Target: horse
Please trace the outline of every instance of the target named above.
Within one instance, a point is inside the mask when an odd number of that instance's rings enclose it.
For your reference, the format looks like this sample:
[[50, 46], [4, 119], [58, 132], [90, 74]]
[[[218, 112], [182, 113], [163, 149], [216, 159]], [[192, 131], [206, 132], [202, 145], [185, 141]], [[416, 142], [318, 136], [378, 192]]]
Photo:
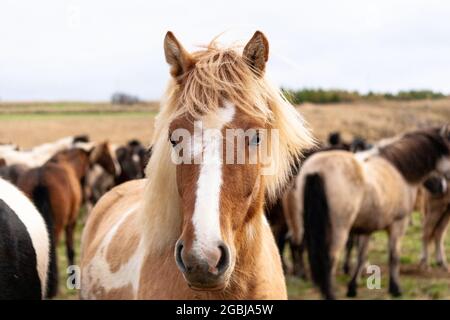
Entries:
[[422, 255], [420, 264], [425, 270], [428, 266], [428, 255], [431, 244], [434, 240], [437, 266], [448, 272], [449, 270], [445, 252], [444, 242], [446, 231], [447, 231], [450, 219], [450, 190], [448, 187], [448, 177], [441, 175], [435, 174], [425, 181], [422, 194], [423, 198], [423, 209], [422, 207], [423, 218]]
[[49, 237], [45, 221], [29, 199], [19, 190], [9, 182], [0, 178], [0, 291], [0, 300], [13, 299], [42, 299], [46, 296], [47, 280], [47, 276], [49, 261]]
[[328, 146], [322, 146], [319, 151], [334, 150], [345, 150], [354, 152], [354, 153], [367, 150], [372, 146], [367, 143], [365, 139], [359, 136], [355, 136], [350, 143], [342, 140], [340, 132], [336, 131], [337, 132], [331, 132], [328, 136]]
[[130, 140], [127, 144], [122, 146], [112, 145], [112, 149], [120, 168], [120, 172], [114, 176], [105, 171], [101, 166], [97, 165], [92, 168], [86, 180], [86, 183], [88, 191], [87, 201], [89, 212], [93, 206], [101, 197], [105, 193], [115, 186], [130, 180], [143, 178], [145, 166], [144, 163], [146, 164], [150, 155], [146, 149], [142, 146], [138, 140]]
[[152, 146], [151, 146], [147, 148], [143, 146], [139, 140], [133, 139], [134, 140], [130, 140], [127, 144], [127, 147], [131, 149], [133, 154], [133, 155], [137, 155], [139, 157], [140, 165], [140, 173], [143, 178], [145, 175], [145, 169], [146, 165], [147, 165], [152, 153]]
[[6, 147], [0, 149], [0, 158], [4, 159], [8, 165], [19, 164], [29, 167], [37, 167], [42, 165], [56, 153], [61, 150], [65, 150], [74, 146], [78, 143], [84, 143], [89, 141], [89, 137], [85, 135], [79, 135], [77, 136], [73, 136], [65, 137], [49, 143], [45, 143], [28, 150], [19, 150], [13, 145], [6, 145]]
[[130, 180], [143, 178], [144, 174], [143, 169], [143, 163], [144, 159], [142, 157], [144, 156], [145, 152], [142, 151], [146, 149], [136, 140], [131, 140], [127, 145], [118, 147], [116, 150], [116, 155], [122, 170], [120, 175], [115, 178], [115, 184], [117, 185]]
[[[304, 265], [304, 260], [303, 256], [306, 248], [304, 239], [300, 236], [294, 230], [298, 229], [298, 207], [300, 202], [296, 194], [295, 179], [292, 179], [285, 191], [281, 195], [275, 204], [266, 208], [266, 214], [272, 227], [283, 262], [283, 266], [287, 269], [283, 256], [284, 249], [286, 242], [289, 244], [293, 265], [293, 274], [303, 279], [307, 279], [307, 274]], [[328, 137], [328, 144], [318, 144], [304, 153], [304, 160], [318, 152], [334, 150], [343, 150], [350, 151], [354, 153], [364, 151], [371, 147], [366, 140], [360, 137], [354, 137], [351, 142], [346, 142], [342, 140], [339, 132], [331, 132]], [[350, 253], [355, 241], [355, 236], [351, 235], [348, 240], [344, 266], [344, 270], [349, 269], [350, 261]], [[298, 163], [299, 167], [292, 170], [297, 174], [300, 168], [300, 163]]]
[[[268, 55], [268, 42], [263, 33], [257, 31], [246, 45], [241, 55], [235, 48], [220, 48], [213, 42], [204, 49], [189, 54], [171, 32], [167, 33], [164, 40], [165, 58], [171, 68], [171, 77], [163, 104], [155, 122], [152, 155], [146, 168], [147, 178], [124, 183], [105, 194], [95, 206], [85, 225], [81, 243], [81, 299], [287, 299], [287, 293], [280, 257], [263, 209], [265, 196], [275, 199], [279, 190], [289, 178], [291, 164], [314, 142], [302, 117], [267, 80], [264, 73]], [[249, 156], [266, 146], [273, 151], [264, 163], [259, 156], [251, 161]], [[229, 151], [224, 153], [222, 139], [227, 129]], [[246, 155], [242, 162], [236, 161], [234, 155]]]
[[74, 233], [83, 197], [83, 182], [91, 166], [98, 163], [114, 174], [115, 170], [114, 161], [110, 158], [109, 143], [105, 142], [94, 145], [88, 150], [78, 147], [58, 152], [41, 167], [30, 169], [18, 179], [18, 187], [32, 199], [39, 211], [47, 216], [46, 221], [50, 229], [51, 249], [50, 272], [48, 298], [57, 295], [57, 265], [55, 249], [60, 240], [62, 234], [64, 230], [68, 264], [73, 266], [75, 262], [74, 239]]
[[304, 221], [304, 229], [301, 221], [296, 224], [296, 235], [300, 238], [304, 231], [313, 281], [318, 285], [323, 296], [328, 299], [335, 299], [333, 280], [340, 253], [345, 245], [350, 233], [358, 234], [358, 257], [357, 266], [348, 285], [347, 297], [357, 296], [357, 281], [367, 258], [368, 242], [370, 234], [379, 230], [386, 230], [389, 236], [389, 293], [394, 296], [401, 296], [401, 290], [399, 284], [399, 257], [400, 243], [415, 203], [418, 187], [432, 171], [446, 172], [450, 169], [449, 151], [450, 145], [449, 126], [444, 126], [411, 132], [384, 141], [368, 151], [355, 154], [343, 151], [329, 151], [314, 154], [304, 162], [296, 181], [296, 196], [300, 204], [297, 218]]

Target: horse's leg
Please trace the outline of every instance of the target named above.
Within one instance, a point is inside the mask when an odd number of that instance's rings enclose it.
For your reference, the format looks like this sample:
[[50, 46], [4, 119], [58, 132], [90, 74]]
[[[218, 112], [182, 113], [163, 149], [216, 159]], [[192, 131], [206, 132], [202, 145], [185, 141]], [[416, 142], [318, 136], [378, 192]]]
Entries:
[[439, 224], [435, 230], [434, 234], [435, 240], [436, 259], [438, 266], [449, 272], [449, 268], [447, 262], [445, 251], [444, 240], [446, 232], [447, 231], [450, 219], [450, 210], [448, 210], [444, 215], [440, 221]]
[[432, 240], [434, 236], [434, 231], [437, 223], [435, 210], [433, 210], [428, 207], [424, 206], [423, 219], [422, 243], [422, 252], [421, 256], [420, 267], [425, 270], [429, 268], [429, 253], [431, 245]]
[[73, 223], [71, 223], [66, 226], [65, 230], [66, 250], [67, 254], [68, 264], [70, 266], [74, 265], [75, 254], [74, 247], [74, 233], [76, 225], [76, 221]]
[[401, 290], [399, 284], [399, 267], [400, 257], [399, 259], [400, 251], [400, 241], [402, 236], [403, 236], [409, 221], [406, 217], [404, 219], [396, 221], [392, 223], [388, 230], [389, 234], [389, 271], [390, 275], [389, 280], [389, 293], [395, 297], [401, 296]]
[[284, 251], [288, 229], [286, 222], [280, 209], [281, 209], [280, 202], [278, 202], [271, 208], [266, 213], [266, 217], [268, 218], [271, 228], [281, 259], [283, 269], [284, 273], [288, 273], [288, 267], [286, 263], [286, 260], [284, 256]]
[[304, 262], [304, 258], [305, 242], [303, 239], [300, 245], [295, 245], [294, 243], [290, 242], [289, 242], [293, 260], [293, 274], [305, 280], [307, 279], [307, 277]]
[[281, 258], [282, 266], [284, 273], [288, 273], [288, 266], [286, 263], [286, 259], [284, 255], [284, 250], [286, 242], [286, 236], [287, 232], [283, 232], [283, 230], [279, 230], [276, 233], [275, 238], [276, 236], [276, 241], [279, 252]]
[[331, 271], [329, 275], [331, 279], [327, 280], [333, 285], [330, 287], [328, 292], [326, 292], [325, 297], [327, 299], [335, 299], [334, 286], [334, 281], [337, 271], [339, 258], [343, 249], [344, 249], [347, 242], [350, 230], [341, 226], [339, 229], [334, 228], [332, 232], [332, 241], [330, 245], [330, 253]]
[[358, 237], [354, 234], [352, 233], [351, 232], [347, 241], [345, 249], [346, 249], [345, 253], [345, 257], [343, 267], [343, 271], [346, 275], [350, 274], [351, 264], [351, 255], [353, 247], [355, 243], [355, 241], [358, 241]]
[[420, 264], [420, 268], [424, 270], [427, 270], [428, 268], [428, 264], [429, 250], [431, 245], [429, 239], [428, 239], [424, 237], [422, 239], [422, 250]]
[[348, 297], [356, 297], [357, 293], [357, 282], [360, 276], [364, 266], [367, 260], [368, 245], [370, 237], [369, 235], [358, 235], [358, 257], [356, 269], [355, 269], [351, 280], [348, 285], [348, 289], [347, 294]]

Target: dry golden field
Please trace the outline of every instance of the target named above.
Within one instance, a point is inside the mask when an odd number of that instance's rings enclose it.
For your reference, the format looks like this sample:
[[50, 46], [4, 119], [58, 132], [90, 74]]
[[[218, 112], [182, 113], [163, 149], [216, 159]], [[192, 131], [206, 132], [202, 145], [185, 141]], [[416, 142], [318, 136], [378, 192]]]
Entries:
[[[108, 140], [115, 143], [123, 143], [136, 137], [145, 143], [150, 143], [154, 117], [157, 112], [157, 103], [151, 103], [134, 106], [113, 106], [109, 104], [67, 103], [0, 103], [0, 142], [12, 142], [26, 148], [37, 144], [54, 140], [67, 135], [87, 134], [95, 141]], [[361, 136], [372, 142], [407, 130], [450, 122], [450, 98], [432, 101], [355, 103], [351, 104], [303, 105], [298, 107], [319, 140], [325, 140], [329, 132], [340, 131], [345, 139], [350, 139], [354, 136]], [[450, 275], [435, 268], [427, 271], [418, 269], [418, 265], [421, 243], [421, 215], [415, 212], [412, 223], [403, 242], [401, 280], [404, 291], [404, 298], [419, 299], [450, 299]], [[370, 262], [381, 266], [385, 276], [387, 262], [386, 237], [383, 233], [378, 233], [373, 236], [369, 257]], [[288, 276], [288, 291], [291, 299], [314, 299], [320, 297], [310, 283]], [[66, 265], [64, 247], [61, 243], [59, 250], [61, 286], [59, 299], [77, 298], [76, 290], [66, 290], [64, 269]], [[382, 277], [382, 290], [367, 290], [362, 283], [358, 298], [369, 299], [387, 299], [386, 276]], [[349, 277], [340, 274], [337, 279], [340, 297], [344, 297], [345, 285]], [[450, 256], [450, 235], [446, 241], [447, 255]], [[78, 244], [82, 227], [79, 223], [76, 243]]]
[[[122, 143], [133, 138], [137, 138], [149, 143], [152, 132], [153, 119], [158, 109], [158, 103], [151, 103], [134, 106], [115, 106], [108, 104], [64, 103], [54, 103], [12, 104], [0, 103], [0, 142], [13, 142], [23, 147], [30, 147], [37, 144], [50, 141], [64, 136], [84, 133], [90, 135], [93, 140], [109, 140], [116, 143]], [[349, 139], [356, 135], [361, 136], [371, 141], [391, 136], [407, 130], [450, 122], [450, 99], [429, 101], [395, 102], [382, 101], [370, 103], [336, 104], [319, 105], [305, 104], [297, 108], [303, 114], [318, 139], [325, 139], [330, 131], [341, 131], [344, 138]]]

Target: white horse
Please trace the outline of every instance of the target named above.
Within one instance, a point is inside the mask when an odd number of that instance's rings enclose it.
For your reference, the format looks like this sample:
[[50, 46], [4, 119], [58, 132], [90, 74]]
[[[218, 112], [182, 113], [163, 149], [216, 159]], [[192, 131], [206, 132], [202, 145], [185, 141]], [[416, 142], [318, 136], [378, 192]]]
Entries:
[[28, 150], [17, 150], [16, 145], [4, 145], [0, 146], [0, 158], [4, 159], [7, 165], [20, 164], [31, 168], [41, 166], [57, 152], [70, 148], [80, 141], [87, 141], [87, 138], [79, 136], [68, 136], [70, 137], [65, 137], [50, 143], [45, 143]]

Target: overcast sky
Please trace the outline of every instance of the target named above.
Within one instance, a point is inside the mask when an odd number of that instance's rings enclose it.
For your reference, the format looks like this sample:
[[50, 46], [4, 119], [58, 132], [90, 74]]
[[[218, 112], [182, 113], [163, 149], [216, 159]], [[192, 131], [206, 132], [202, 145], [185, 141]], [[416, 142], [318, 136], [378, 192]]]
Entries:
[[124, 91], [146, 99], [160, 99], [168, 78], [168, 68], [165, 62], [162, 45], [165, 32], [171, 29], [188, 50], [206, 43], [225, 30], [221, 43], [246, 42], [257, 29], [263, 31], [269, 39], [270, 47], [268, 74], [275, 83], [290, 88], [311, 87], [336, 88], [366, 91], [395, 91], [403, 89], [426, 88], [450, 93], [450, 1], [385, 0], [371, 1], [352, 0], [346, 1], [287, 1], [235, 0], [220, 1], [68, 0], [0, 0], [0, 100], [108, 100], [113, 91]]

